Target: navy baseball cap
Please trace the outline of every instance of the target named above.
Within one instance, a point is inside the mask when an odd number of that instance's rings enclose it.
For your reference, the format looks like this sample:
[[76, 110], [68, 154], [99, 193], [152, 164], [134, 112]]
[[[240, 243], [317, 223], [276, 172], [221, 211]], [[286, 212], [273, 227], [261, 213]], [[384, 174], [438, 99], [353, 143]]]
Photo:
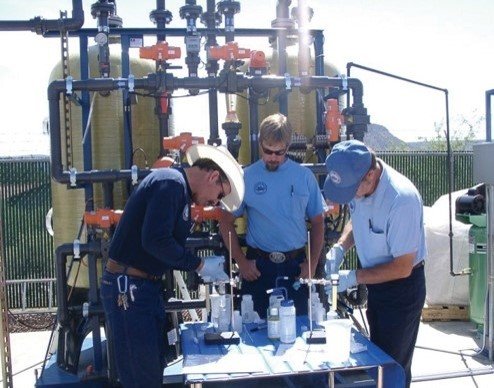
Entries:
[[357, 140], [350, 140], [341, 142], [335, 145], [325, 162], [328, 174], [324, 184], [324, 193], [327, 199], [333, 202], [343, 204], [350, 202], [355, 196], [361, 181], [371, 166], [372, 157], [368, 148], [361, 142]]

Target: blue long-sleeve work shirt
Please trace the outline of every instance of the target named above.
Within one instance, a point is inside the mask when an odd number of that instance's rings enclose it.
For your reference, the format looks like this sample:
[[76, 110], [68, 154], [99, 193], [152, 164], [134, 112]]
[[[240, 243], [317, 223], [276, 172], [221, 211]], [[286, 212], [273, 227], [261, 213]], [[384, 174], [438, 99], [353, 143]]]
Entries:
[[109, 253], [110, 258], [153, 275], [160, 276], [167, 270], [172, 269], [189, 271], [198, 268], [201, 259], [185, 249], [186, 240], [189, 235], [192, 224], [190, 215], [191, 191], [184, 170], [171, 168], [163, 168], [152, 172], [144, 179], [134, 191], [126, 203], [122, 217], [118, 224], [111, 243]]

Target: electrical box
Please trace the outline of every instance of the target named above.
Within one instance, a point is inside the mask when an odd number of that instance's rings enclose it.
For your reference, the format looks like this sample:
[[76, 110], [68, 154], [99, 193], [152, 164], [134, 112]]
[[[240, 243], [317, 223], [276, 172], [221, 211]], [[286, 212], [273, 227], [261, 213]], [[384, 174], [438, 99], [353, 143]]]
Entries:
[[475, 184], [479, 183], [494, 184], [494, 142], [485, 142], [487, 143], [473, 144], [473, 176]]

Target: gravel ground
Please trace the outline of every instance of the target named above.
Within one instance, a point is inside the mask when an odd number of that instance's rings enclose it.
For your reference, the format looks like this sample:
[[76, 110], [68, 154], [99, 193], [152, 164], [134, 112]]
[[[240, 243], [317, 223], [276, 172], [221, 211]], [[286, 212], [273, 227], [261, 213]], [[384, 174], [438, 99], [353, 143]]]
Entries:
[[56, 314], [54, 313], [26, 313], [16, 314], [9, 312], [9, 333], [18, 333], [51, 330], [55, 322]]

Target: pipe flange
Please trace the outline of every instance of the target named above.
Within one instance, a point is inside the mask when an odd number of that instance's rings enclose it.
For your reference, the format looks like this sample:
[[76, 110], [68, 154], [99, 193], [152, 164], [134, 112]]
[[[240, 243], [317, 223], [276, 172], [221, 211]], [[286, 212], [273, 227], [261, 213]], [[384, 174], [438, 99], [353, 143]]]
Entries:
[[202, 13], [202, 7], [194, 4], [195, 5], [187, 5], [180, 7], [179, 12], [180, 17], [183, 19], [195, 19], [199, 18]]
[[173, 17], [172, 13], [170, 11], [166, 10], [161, 10], [158, 9], [151, 11], [149, 17], [151, 21], [152, 22], [157, 25], [164, 24], [168, 24], [172, 21]]
[[303, 17], [307, 16], [307, 18], [306, 22], [310, 22], [314, 15], [314, 9], [308, 6], [305, 6], [303, 11], [301, 11], [302, 7], [293, 7], [291, 10], [291, 15], [292, 19], [296, 21], [299, 25], [303, 23]]
[[295, 27], [295, 23], [292, 19], [288, 18], [276, 18], [278, 19], [274, 19], [271, 23], [272, 28], [279, 28], [292, 29]]
[[240, 12], [241, 9], [240, 2], [236, 1], [227, 0], [223, 0], [217, 3], [217, 8], [220, 13], [227, 15], [233, 15]]
[[201, 14], [200, 19], [201, 23], [207, 27], [212, 23], [210, 22], [214, 22], [214, 25], [217, 27], [221, 24], [222, 20], [222, 16], [221, 14], [217, 12], [213, 13], [206, 12]]
[[96, 18], [102, 14], [105, 13], [109, 15], [113, 15], [115, 12], [115, 5], [114, 3], [104, 2], [97, 2], [91, 5], [91, 15], [95, 18]]

